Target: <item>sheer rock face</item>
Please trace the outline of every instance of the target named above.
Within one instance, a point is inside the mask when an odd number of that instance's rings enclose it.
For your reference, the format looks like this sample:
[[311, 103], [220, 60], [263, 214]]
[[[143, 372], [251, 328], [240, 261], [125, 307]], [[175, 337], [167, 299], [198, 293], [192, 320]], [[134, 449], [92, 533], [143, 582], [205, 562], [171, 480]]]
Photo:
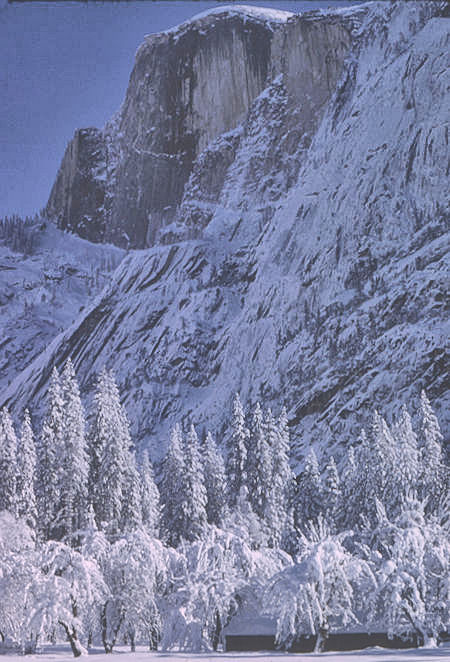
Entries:
[[104, 234], [105, 229], [104, 224], [106, 180], [106, 163], [107, 153], [105, 141], [101, 131], [94, 128], [77, 130], [74, 137], [67, 148], [47, 205], [47, 213], [50, 218], [56, 219], [59, 228], [78, 234], [82, 238], [97, 242]]
[[225, 11], [211, 14], [166, 33], [150, 36], [138, 50], [125, 101], [119, 114], [103, 131], [79, 130], [67, 149], [47, 206], [47, 212], [59, 225], [94, 241], [106, 240], [123, 246], [142, 247], [155, 245], [164, 226], [172, 223], [196, 158], [214, 139], [237, 126], [246, 117], [253, 101], [278, 73], [283, 73], [291, 111], [290, 126], [297, 126], [296, 135], [311, 134], [320, 117], [320, 112], [333, 91], [350, 44], [351, 22], [337, 17], [312, 20], [292, 16], [287, 22], [267, 21], [247, 13]]
[[[105, 364], [115, 370], [136, 438], [150, 447], [155, 458], [163, 451], [171, 425], [181, 420], [225, 435], [232, 398], [236, 391], [249, 406], [259, 400], [276, 411], [287, 405], [297, 458], [311, 444], [329, 449], [356, 442], [362, 424], [376, 407], [389, 416], [404, 402], [410, 405], [425, 387], [446, 431], [449, 407], [445, 360], [445, 290], [448, 271], [448, 59], [448, 20], [432, 14], [432, 3], [372, 4], [354, 38], [340, 77], [333, 60], [310, 62], [302, 75], [295, 73], [311, 47], [318, 37], [312, 32], [341, 35], [334, 45], [343, 55], [349, 35], [347, 17], [333, 15], [290, 21], [273, 29], [267, 85], [251, 104], [240, 124], [218, 137], [208, 136], [193, 164], [178, 207], [169, 224], [156, 231], [157, 245], [128, 255], [114, 274], [114, 279], [72, 327], [65, 332], [11, 386], [0, 399], [19, 409], [31, 402], [42, 402], [51, 368], [72, 356], [85, 393], [92, 391], [96, 374]], [[294, 44], [306, 49], [296, 64], [273, 53], [293, 51]], [[308, 93], [303, 97], [297, 83], [300, 78]]]

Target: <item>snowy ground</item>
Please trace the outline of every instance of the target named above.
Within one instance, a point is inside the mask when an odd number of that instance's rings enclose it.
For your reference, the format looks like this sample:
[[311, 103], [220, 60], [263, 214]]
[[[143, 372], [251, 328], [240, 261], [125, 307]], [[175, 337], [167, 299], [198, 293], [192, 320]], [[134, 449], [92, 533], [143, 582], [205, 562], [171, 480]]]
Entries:
[[[296, 660], [300, 662], [308, 662], [320, 660], [324, 662], [375, 662], [441, 662], [450, 660], [450, 641], [438, 648], [428, 649], [389, 650], [381, 648], [374, 648], [343, 653], [297, 654], [255, 652], [251, 653], [227, 653], [205, 654], [175, 653], [149, 652], [143, 648], [138, 648], [137, 653], [130, 653], [128, 649], [120, 646], [115, 652], [115, 656], [120, 656], [121, 662], [152, 662], [158, 660], [169, 662], [217, 662], [221, 659], [225, 662], [281, 662], [285, 660]], [[71, 659], [74, 659], [68, 647], [55, 646], [47, 649], [40, 655], [27, 656], [27, 659], [35, 659], [41, 662], [67, 662]], [[101, 649], [94, 649], [89, 653], [95, 656], [97, 662], [107, 662], [111, 661], [111, 656], [103, 653]], [[18, 662], [19, 655], [1, 655], [2, 662]]]

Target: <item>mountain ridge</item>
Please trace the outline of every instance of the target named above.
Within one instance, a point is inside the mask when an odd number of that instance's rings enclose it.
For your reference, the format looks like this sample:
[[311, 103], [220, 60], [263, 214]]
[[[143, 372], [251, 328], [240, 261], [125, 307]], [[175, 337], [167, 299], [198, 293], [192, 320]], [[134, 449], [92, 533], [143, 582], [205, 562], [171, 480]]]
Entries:
[[[156, 246], [128, 254], [114, 274], [112, 284], [92, 303], [89, 310], [10, 386], [0, 399], [19, 409], [32, 399], [42, 403], [45, 384], [52, 368], [71, 356], [86, 394], [93, 388], [95, 374], [105, 365], [115, 368], [136, 439], [160, 457], [171, 426], [180, 419], [213, 430], [219, 438], [235, 390], [250, 404], [261, 398], [267, 406], [288, 408], [295, 454], [299, 461], [309, 446], [335, 451], [357, 440], [359, 429], [376, 406], [392, 416], [402, 402], [411, 402], [423, 387], [428, 391], [446, 434], [447, 418], [445, 280], [448, 269], [448, 203], [445, 192], [448, 133], [445, 104], [448, 93], [448, 26], [437, 12], [441, 4], [374, 4], [369, 8], [343, 58], [341, 74], [335, 74], [329, 101], [308, 105], [308, 76], [303, 77], [304, 104], [292, 98], [289, 67], [275, 74], [253, 102], [242, 124], [214, 139], [196, 159], [171, 223], [160, 227]], [[328, 30], [329, 16], [312, 30]]]

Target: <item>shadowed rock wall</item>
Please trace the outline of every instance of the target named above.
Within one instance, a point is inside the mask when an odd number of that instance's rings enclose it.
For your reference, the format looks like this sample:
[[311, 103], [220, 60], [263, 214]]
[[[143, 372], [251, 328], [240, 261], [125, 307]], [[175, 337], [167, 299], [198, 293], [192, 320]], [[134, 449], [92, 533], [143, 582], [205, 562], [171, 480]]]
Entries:
[[78, 129], [67, 148], [55, 182], [52, 189], [46, 210], [49, 217], [55, 219], [59, 228], [71, 231], [90, 241], [99, 241], [104, 235], [105, 227], [105, 216], [106, 164], [107, 152], [104, 137], [100, 130], [94, 128]]

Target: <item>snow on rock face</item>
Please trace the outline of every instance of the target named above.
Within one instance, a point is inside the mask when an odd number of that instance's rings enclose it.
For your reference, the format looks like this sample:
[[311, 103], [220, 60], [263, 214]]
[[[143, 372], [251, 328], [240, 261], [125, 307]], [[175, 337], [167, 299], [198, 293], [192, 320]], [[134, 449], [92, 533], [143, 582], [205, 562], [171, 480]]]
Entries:
[[[85, 393], [93, 387], [94, 373], [106, 365], [115, 369], [136, 437], [149, 446], [155, 458], [163, 451], [171, 424], [182, 419], [221, 433], [230, 417], [232, 395], [239, 390], [244, 403], [262, 400], [276, 410], [287, 404], [298, 460], [310, 444], [331, 447], [355, 442], [360, 426], [376, 406], [389, 414], [398, 403], [408, 402], [425, 387], [445, 429], [448, 398], [445, 381], [445, 279], [448, 272], [448, 221], [447, 178], [448, 20], [430, 15], [430, 3], [373, 4], [353, 42], [343, 74], [330, 101], [320, 84], [316, 99], [293, 98], [290, 67], [275, 67], [268, 87], [255, 98], [241, 126], [209, 143], [196, 160], [173, 225], [160, 235], [164, 244], [128, 256], [114, 274], [114, 279], [88, 311], [12, 384], [0, 399], [18, 407], [43, 396], [43, 385], [52, 365], [72, 354]], [[335, 18], [328, 16], [311, 20], [311, 30], [330, 30]], [[314, 89], [315, 73], [301, 83]], [[293, 32], [309, 29], [287, 22]], [[326, 78], [335, 65], [329, 61]]]
[[48, 202], [47, 212], [58, 224], [94, 241], [108, 240], [120, 245], [142, 247], [153, 245], [161, 228], [172, 222], [196, 158], [210, 142], [222, 134], [237, 127], [246, 116], [254, 100], [266, 87], [276, 72], [285, 71], [287, 89], [292, 98], [291, 108], [302, 98], [302, 125], [305, 132], [317, 124], [320, 109], [332, 93], [349, 47], [352, 20], [339, 17], [311, 20], [284, 12], [239, 6], [231, 8], [216, 8], [172, 30], [148, 37], [138, 50], [124, 103], [118, 116], [101, 131], [91, 130], [78, 131], [68, 147]]
[[56, 229], [53, 224], [41, 221], [35, 224], [36, 245], [31, 254], [25, 255], [17, 250], [13, 250], [0, 240], [0, 390], [8, 385], [13, 378], [47, 347], [50, 342], [78, 316], [89, 298], [100, 292], [110, 279], [110, 273], [116, 268], [125, 253], [117, 247], [105, 245], [95, 245]]
[[207, 16], [216, 15], [245, 15], [254, 19], [258, 19], [265, 22], [284, 23], [295, 15], [291, 12], [263, 7], [252, 6], [248, 5], [223, 5], [225, 6], [216, 7], [196, 15], [184, 24], [173, 29], [174, 31], [178, 32], [184, 26]]

